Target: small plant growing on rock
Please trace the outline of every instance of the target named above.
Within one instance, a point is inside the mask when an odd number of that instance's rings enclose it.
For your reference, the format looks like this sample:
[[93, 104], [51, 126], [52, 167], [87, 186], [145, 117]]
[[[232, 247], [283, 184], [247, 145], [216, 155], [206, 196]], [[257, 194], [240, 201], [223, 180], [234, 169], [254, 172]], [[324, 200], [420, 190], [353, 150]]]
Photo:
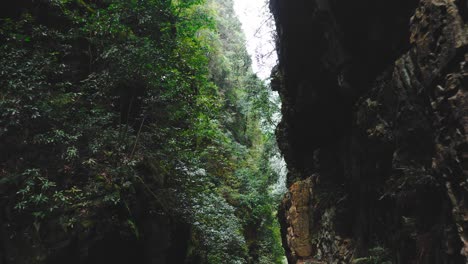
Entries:
[[385, 248], [380, 246], [378, 246], [369, 250], [369, 255], [368, 257], [358, 258], [353, 260], [352, 263], [355, 264], [391, 264], [389, 251]]

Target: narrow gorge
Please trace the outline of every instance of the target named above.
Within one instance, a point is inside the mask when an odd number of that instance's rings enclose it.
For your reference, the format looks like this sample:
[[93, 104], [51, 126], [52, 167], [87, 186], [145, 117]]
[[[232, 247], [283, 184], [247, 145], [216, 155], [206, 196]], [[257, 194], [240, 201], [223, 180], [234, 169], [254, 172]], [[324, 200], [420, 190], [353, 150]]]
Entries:
[[326, 0], [5, 0], [0, 7], [0, 264], [458, 264], [468, 264], [468, 2], [464, 0], [366, 0], [348, 1]]

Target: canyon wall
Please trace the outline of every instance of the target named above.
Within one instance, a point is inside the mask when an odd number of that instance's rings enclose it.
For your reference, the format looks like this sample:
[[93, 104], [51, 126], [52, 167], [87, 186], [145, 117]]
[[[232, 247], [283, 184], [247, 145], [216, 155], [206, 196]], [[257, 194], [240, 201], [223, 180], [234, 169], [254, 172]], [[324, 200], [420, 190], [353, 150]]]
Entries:
[[375, 0], [344, 1], [330, 0], [296, 1], [270, 0], [270, 7], [276, 22], [279, 63], [272, 74], [272, 87], [279, 92], [282, 100], [282, 120], [277, 129], [278, 142], [287, 162], [289, 171], [287, 182], [289, 190], [280, 207], [279, 215], [282, 227], [283, 243], [290, 263], [467, 263], [468, 251], [468, 188], [467, 184], [468, 168], [467, 36], [468, 2], [459, 0], [397, 0], [393, 1]]

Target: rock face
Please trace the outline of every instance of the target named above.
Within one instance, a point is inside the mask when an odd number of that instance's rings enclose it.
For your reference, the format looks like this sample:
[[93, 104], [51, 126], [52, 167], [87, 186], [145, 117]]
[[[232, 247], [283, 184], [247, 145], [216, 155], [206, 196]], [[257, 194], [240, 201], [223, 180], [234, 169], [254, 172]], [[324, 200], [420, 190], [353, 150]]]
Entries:
[[283, 104], [283, 118], [277, 130], [278, 141], [289, 168], [288, 182], [289, 192], [280, 209], [284, 245], [290, 263], [467, 263], [468, 251], [468, 98], [468, 59], [467, 2], [450, 0], [371, 0], [345, 1], [327, 0], [299, 1], [271, 0], [270, 5], [277, 24], [279, 64], [273, 73], [272, 87], [279, 91]]
[[288, 206], [287, 219], [288, 224], [287, 235], [288, 246], [292, 249], [297, 256], [304, 257], [310, 256], [312, 254], [312, 250], [310, 238], [310, 218], [309, 205], [311, 186], [309, 178], [308, 180], [295, 182], [290, 188], [290, 206]]

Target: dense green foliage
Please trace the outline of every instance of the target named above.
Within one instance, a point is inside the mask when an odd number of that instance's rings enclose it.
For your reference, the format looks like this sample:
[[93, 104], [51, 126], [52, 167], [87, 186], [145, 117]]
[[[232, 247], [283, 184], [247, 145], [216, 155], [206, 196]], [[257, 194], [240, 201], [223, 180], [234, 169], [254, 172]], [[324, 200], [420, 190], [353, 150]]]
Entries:
[[121, 0], [107, 1], [39, 0], [21, 9], [14, 7], [2, 17], [0, 31], [0, 150], [0, 182], [1, 204], [7, 212], [2, 217], [2, 223], [8, 223], [10, 231], [28, 230], [20, 243], [35, 249], [22, 256], [27, 264], [48, 262], [49, 250], [45, 237], [82, 237], [86, 233], [98, 238], [119, 229], [121, 236], [138, 241], [144, 238], [141, 218], [149, 214], [161, 214], [191, 227], [188, 252], [180, 252], [188, 262], [209, 263], [280, 263], [282, 255], [278, 227], [275, 217], [275, 201], [269, 189], [277, 180], [277, 174], [270, 166], [270, 159], [277, 152], [272, 133], [264, 125], [276, 110], [266, 85], [252, 73], [239, 23], [233, 12], [232, 1], [212, 0], [205, 2], [194, 0]]

